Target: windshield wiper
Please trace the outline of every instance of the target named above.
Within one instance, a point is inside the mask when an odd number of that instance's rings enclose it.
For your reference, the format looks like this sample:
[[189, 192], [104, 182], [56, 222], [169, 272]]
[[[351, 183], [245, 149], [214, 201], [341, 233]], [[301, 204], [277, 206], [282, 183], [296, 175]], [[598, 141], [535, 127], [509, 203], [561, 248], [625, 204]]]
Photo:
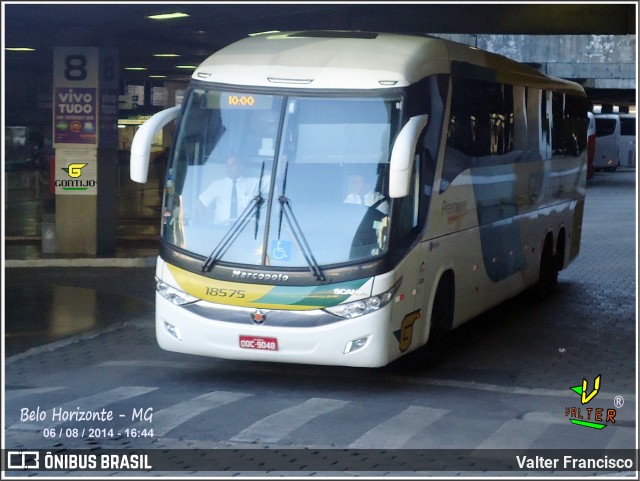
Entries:
[[325, 278], [310, 248], [302, 230], [299, 225], [291, 207], [290, 200], [285, 196], [283, 195], [278, 198], [281, 204], [281, 210], [290, 226], [292, 235], [295, 241], [303, 255], [309, 267], [311, 272], [317, 280], [324, 282]]
[[287, 161], [283, 178], [282, 191], [282, 195], [278, 198], [281, 205], [280, 216], [278, 231], [278, 239], [280, 239], [283, 214], [291, 228], [292, 236], [303, 255], [309, 267], [311, 272], [317, 280], [324, 282], [325, 278], [310, 248], [302, 230], [299, 225], [291, 207], [290, 200], [285, 196], [288, 171], [289, 165]]
[[238, 218], [234, 222], [218, 244], [202, 265], [201, 270], [203, 272], [210, 271], [215, 263], [226, 251], [239, 235], [248, 223], [254, 214], [256, 219], [254, 237], [257, 238], [259, 223], [260, 209], [264, 201], [262, 194], [262, 183], [265, 165], [263, 160], [258, 186], [258, 193], [250, 202]]
[[205, 261], [201, 267], [201, 271], [204, 272], [210, 271], [215, 263], [226, 251], [239, 235], [249, 222], [252, 216], [259, 211], [260, 207], [264, 203], [264, 198], [259, 194], [250, 201], [250, 202], [239, 217], [234, 222], [218, 244]]

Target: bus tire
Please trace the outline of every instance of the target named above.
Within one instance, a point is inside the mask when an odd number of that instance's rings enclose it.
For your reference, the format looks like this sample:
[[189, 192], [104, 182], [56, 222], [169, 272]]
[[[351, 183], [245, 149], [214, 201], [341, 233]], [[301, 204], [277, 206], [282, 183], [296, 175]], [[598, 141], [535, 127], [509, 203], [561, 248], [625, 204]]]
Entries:
[[[557, 273], [564, 269], [565, 253], [566, 237], [566, 233], [564, 227], [559, 231], [556, 247], [555, 261]], [[557, 275], [556, 280], [557, 282]]]
[[545, 241], [540, 260], [540, 265], [539, 278], [537, 283], [533, 289], [533, 294], [535, 299], [540, 300], [551, 294], [555, 289], [557, 285], [558, 275], [558, 260], [553, 252], [553, 240], [551, 235], [547, 235]]
[[454, 311], [455, 285], [453, 274], [449, 271], [444, 274], [439, 283], [435, 294], [430, 323], [429, 336], [424, 349], [423, 363], [428, 367], [434, 366], [441, 362], [448, 347]]

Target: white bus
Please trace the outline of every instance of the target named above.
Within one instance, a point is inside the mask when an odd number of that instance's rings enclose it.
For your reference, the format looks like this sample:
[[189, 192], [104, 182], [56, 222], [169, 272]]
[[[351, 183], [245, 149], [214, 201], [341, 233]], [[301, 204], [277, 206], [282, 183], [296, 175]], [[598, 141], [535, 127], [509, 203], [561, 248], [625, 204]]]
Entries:
[[[131, 178], [144, 183], [153, 133], [177, 117], [177, 128], [167, 176], [163, 209], [160, 254], [157, 262], [156, 331], [158, 346], [169, 351], [231, 359], [348, 366], [381, 367], [411, 351], [426, 362], [437, 358], [449, 330], [530, 287], [544, 293], [555, 285], [558, 273], [579, 253], [587, 168], [587, 105], [584, 91], [578, 84], [546, 76], [532, 68], [468, 46], [430, 37], [342, 31], [302, 31], [265, 34], [243, 39], [211, 55], [196, 69], [182, 105], [158, 113], [141, 127], [132, 143]], [[243, 164], [234, 202], [227, 200], [239, 168]]]
[[614, 172], [620, 166], [619, 157], [620, 127], [620, 119], [618, 114], [610, 113], [604, 113], [600, 114], [595, 114], [596, 126], [596, 143], [594, 159], [594, 170], [599, 171], [604, 170], [610, 172]]
[[636, 139], [637, 133], [636, 114], [630, 113], [620, 113], [618, 115], [620, 119], [619, 156], [619, 163], [621, 167], [636, 167]]

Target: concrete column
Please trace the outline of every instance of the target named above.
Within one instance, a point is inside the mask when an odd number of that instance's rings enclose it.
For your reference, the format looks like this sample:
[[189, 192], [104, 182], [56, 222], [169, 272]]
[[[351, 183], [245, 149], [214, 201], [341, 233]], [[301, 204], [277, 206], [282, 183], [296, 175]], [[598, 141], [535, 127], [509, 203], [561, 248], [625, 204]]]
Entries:
[[55, 152], [56, 236], [55, 251], [64, 254], [81, 254], [95, 256], [112, 255], [115, 251], [115, 243], [117, 208], [117, 142], [118, 58], [116, 50], [96, 47], [56, 47], [54, 51], [53, 124], [53, 140]]

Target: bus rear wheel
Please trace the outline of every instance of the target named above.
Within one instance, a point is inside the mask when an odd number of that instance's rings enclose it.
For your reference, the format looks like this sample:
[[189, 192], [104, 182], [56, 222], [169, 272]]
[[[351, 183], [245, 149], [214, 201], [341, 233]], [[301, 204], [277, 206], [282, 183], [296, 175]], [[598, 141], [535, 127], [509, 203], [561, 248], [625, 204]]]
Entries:
[[540, 261], [540, 270], [538, 282], [533, 289], [534, 298], [539, 299], [543, 299], [552, 293], [555, 289], [557, 285], [559, 269], [558, 266], [558, 259], [554, 256], [553, 249], [553, 241], [551, 236], [547, 236], [544, 245]]

